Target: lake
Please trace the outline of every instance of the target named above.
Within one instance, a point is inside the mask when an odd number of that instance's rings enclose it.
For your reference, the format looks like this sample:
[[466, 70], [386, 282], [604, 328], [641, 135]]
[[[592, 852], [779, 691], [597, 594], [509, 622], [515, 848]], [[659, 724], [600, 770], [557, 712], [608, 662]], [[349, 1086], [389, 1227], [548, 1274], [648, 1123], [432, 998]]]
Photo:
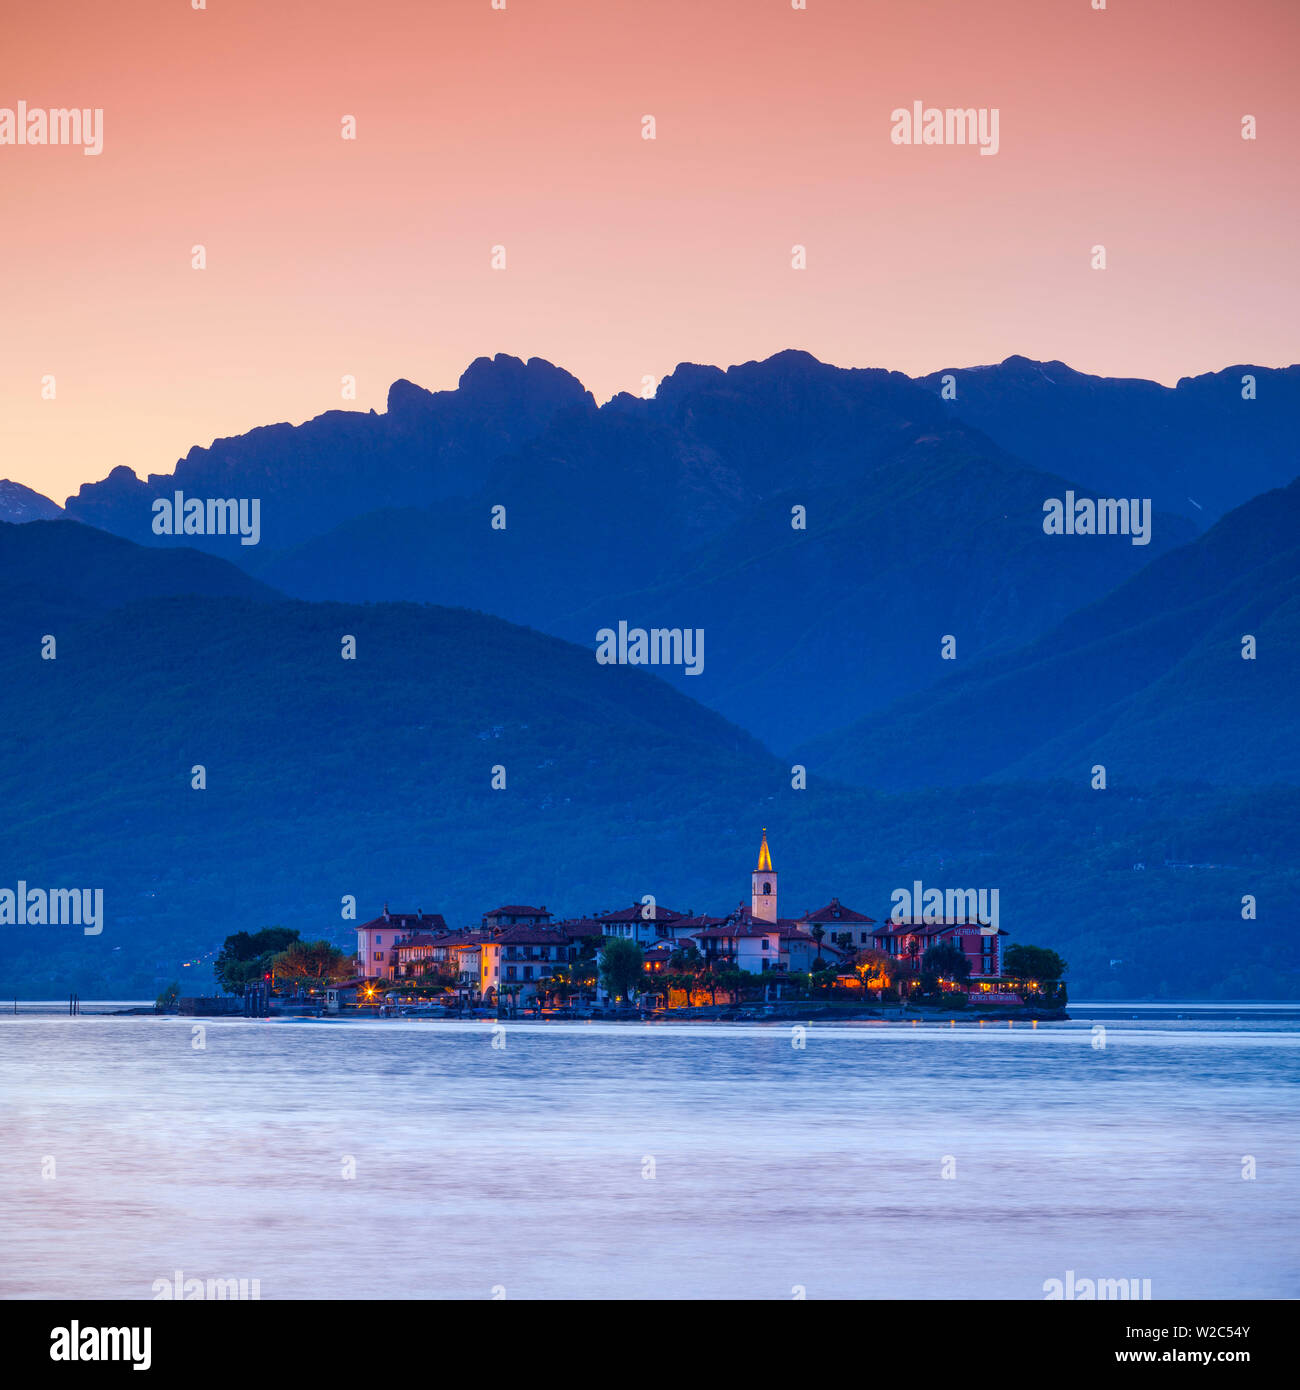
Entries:
[[4, 1206], [2, 1296], [152, 1298], [155, 1280], [256, 1278], [262, 1297], [397, 1298], [759, 1298], [1043, 1298], [1047, 1279], [1149, 1278], [1154, 1298], [1294, 1298], [1300, 1291], [1295, 1221], [1300, 1176], [1296, 1080], [1300, 1030], [1297, 1009], [1106, 1006], [1065, 1025], [811, 1024], [801, 1047], [789, 1024], [504, 1024], [402, 1020], [200, 1020], [65, 1013], [0, 1015], [0, 1198]]

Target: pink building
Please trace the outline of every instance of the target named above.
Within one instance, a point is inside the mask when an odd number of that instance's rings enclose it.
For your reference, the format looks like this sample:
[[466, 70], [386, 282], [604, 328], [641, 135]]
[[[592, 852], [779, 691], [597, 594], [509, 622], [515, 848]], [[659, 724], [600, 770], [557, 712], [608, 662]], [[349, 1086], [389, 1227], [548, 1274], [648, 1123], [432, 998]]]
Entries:
[[391, 913], [386, 902], [382, 915], [357, 927], [357, 975], [366, 979], [395, 979], [397, 960], [396, 947], [415, 933], [446, 933], [447, 926], [441, 914], [407, 913]]
[[972, 998], [998, 992], [1002, 975], [1002, 953], [1001, 938], [1007, 935], [1006, 931], [986, 932], [976, 920], [944, 920], [933, 922], [912, 918], [899, 922], [889, 921], [882, 927], [876, 928], [873, 940], [875, 948], [894, 958], [906, 973], [918, 976], [925, 951], [938, 944], [950, 944], [963, 951], [970, 968], [966, 990]]

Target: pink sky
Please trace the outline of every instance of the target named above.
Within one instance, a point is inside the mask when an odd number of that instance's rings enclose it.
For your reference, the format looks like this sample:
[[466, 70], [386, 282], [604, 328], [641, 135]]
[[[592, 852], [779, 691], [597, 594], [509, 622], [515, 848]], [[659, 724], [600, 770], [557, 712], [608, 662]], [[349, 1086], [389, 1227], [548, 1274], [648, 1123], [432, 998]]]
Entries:
[[[1246, 361], [1276, 367], [1297, 360], [1300, 284], [1296, 271], [1299, 7], [1289, 0], [1114, 0], [1100, 13], [1086, 0], [809, 0], [806, 12], [783, 0], [510, 0], [502, 13], [485, 0], [213, 0], [198, 13], [184, 0], [49, 0], [3, 20], [0, 105], [103, 107], [104, 150], [0, 146], [0, 472], [60, 500], [117, 465], [166, 472], [194, 443], [335, 408], [381, 409], [393, 378], [448, 388], [476, 355], [542, 356], [571, 370], [602, 400], [688, 360], [728, 365], [798, 346], [836, 364], [921, 371], [1024, 355], [1064, 359], [1081, 370], [1167, 381]], [[999, 108], [1001, 151], [892, 145], [889, 113], [913, 103]], [[807, 246], [808, 270], [789, 268], [793, 244]], [[1108, 270], [1089, 268], [1093, 244], [1107, 246]], [[356, 403], [340, 398], [343, 374], [357, 376]], [[339, 138], [344, 114], [358, 118], [358, 140]], [[190, 269], [193, 244], [207, 247], [208, 269]], [[1240, 139], [1245, 114], [1258, 118], [1258, 140]], [[493, 245], [506, 246], [508, 269], [489, 268]], [[641, 139], [642, 115], [656, 116], [657, 140]], [[43, 374], [56, 376], [57, 399], [41, 400]]]

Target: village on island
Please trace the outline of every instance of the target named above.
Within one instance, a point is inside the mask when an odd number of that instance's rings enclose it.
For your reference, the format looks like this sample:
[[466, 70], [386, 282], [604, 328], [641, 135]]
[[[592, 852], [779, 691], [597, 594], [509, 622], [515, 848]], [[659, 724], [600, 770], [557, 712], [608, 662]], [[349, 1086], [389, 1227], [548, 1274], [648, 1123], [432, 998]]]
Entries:
[[589, 1018], [633, 1016], [756, 1017], [819, 1004], [832, 1011], [989, 1008], [1059, 1015], [1065, 1003], [1064, 963], [1055, 952], [1034, 946], [1002, 947], [1007, 933], [966, 894], [971, 910], [960, 915], [919, 909], [904, 917], [895, 909], [881, 922], [832, 898], [825, 906], [788, 918], [779, 913], [778, 878], [764, 829], [746, 903], [718, 916], [669, 909], [648, 896], [622, 909], [556, 921], [546, 907], [507, 903], [484, 914], [478, 927], [455, 930], [437, 913], [384, 910], [358, 927], [355, 958], [324, 941], [305, 942], [282, 927], [228, 937], [214, 969], [226, 999], [168, 999], [184, 1013], [241, 1012], [255, 1017], [281, 1013]]

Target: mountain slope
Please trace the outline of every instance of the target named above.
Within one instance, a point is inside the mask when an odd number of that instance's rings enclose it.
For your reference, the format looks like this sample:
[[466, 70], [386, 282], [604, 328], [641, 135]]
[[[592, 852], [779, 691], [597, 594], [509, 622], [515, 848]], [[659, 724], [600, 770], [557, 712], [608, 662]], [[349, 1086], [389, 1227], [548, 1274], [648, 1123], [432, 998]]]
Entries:
[[0, 522], [21, 523], [36, 520], [52, 520], [63, 517], [63, 509], [50, 499], [21, 484], [8, 480], [0, 480]]
[[[781, 748], [840, 725], [935, 677], [941, 637], [955, 634], [965, 655], [1015, 646], [1121, 581], [1160, 551], [1189, 538], [1194, 528], [1179, 517], [1158, 516], [1152, 545], [1138, 548], [1124, 538], [1046, 537], [1042, 531], [1042, 503], [1071, 485], [1016, 461], [901, 374], [831, 368], [800, 352], [728, 369], [683, 365], [665, 379], [653, 401], [620, 396], [593, 415], [569, 412], [516, 454], [501, 458], [483, 495], [424, 511], [392, 510], [359, 518], [268, 561], [259, 572], [274, 585], [304, 598], [412, 598], [478, 607], [588, 645], [606, 625], [704, 628], [706, 668], [699, 678], [662, 671], [689, 693]], [[491, 506], [506, 506], [506, 530], [490, 527]], [[795, 506], [806, 508], [806, 530], [791, 528]]]
[[[931, 684], [945, 669], [943, 639], [953, 637], [962, 660], [1013, 649], [1141, 568], [1146, 561], [1187, 537], [1192, 528], [1180, 518], [1157, 515], [1152, 545], [1135, 548], [1127, 537], [1048, 537], [1042, 530], [1043, 498], [1063, 495], [1068, 483], [1024, 468], [949, 432], [914, 441], [885, 466], [847, 487], [789, 492], [757, 508], [666, 583], [591, 605], [557, 630], [577, 641], [620, 616], [642, 624], [699, 626], [706, 634], [706, 669], [696, 678], [667, 667], [664, 677], [782, 750]], [[807, 507], [807, 531], [791, 530], [790, 510], [797, 503]]]
[[[876, 786], [960, 785], [987, 778], [1085, 778], [1096, 762], [1129, 785], [1165, 778], [1200, 779], [1231, 785], [1300, 782], [1300, 708], [1295, 697], [1300, 666], [1300, 490], [1300, 479], [1234, 510], [1201, 538], [1160, 558], [1122, 586], [1016, 652], [979, 662], [881, 713], [804, 748], [810, 767], [845, 780]], [[1242, 637], [1257, 640], [1257, 659], [1242, 659]]]
[[[1013, 355], [1000, 364], [935, 372], [916, 380], [938, 394], [947, 375], [955, 378], [957, 397], [947, 404], [957, 417], [990, 435], [1013, 454], [1027, 462], [1071, 478], [1102, 496], [1151, 497], [1158, 508], [1192, 517], [1202, 527], [1263, 491], [1287, 484], [1296, 473], [1295, 427], [1300, 415], [1300, 365], [1274, 369], [1243, 365], [1179, 381], [1174, 389], [1146, 380], [1104, 378], [1083, 374], [1058, 361], [1044, 363]], [[1254, 379], [1254, 399], [1243, 399], [1246, 377]]]
[[185, 594], [275, 599], [276, 592], [224, 560], [186, 547], [168, 550], [141, 547], [97, 529], [67, 520], [0, 524], [0, 637], [35, 645], [46, 633], [58, 634], [63, 625], [80, 620], [90, 613], [113, 608], [143, 598]]
[[[836, 896], [880, 919], [899, 885], [995, 885], [1012, 938], [1056, 947], [1069, 959], [1075, 994], [1234, 997], [1300, 995], [1300, 948], [1281, 930], [1272, 950], [1224, 957], [1217, 943], [1235, 930], [1242, 883], [1258, 894], [1270, 930], [1300, 910], [1293, 841], [1300, 789], [1239, 792], [1184, 786], [1099, 797], [1082, 786], [999, 786], [887, 796], [814, 778], [804, 790], [748, 736], [646, 672], [598, 665], [590, 651], [474, 613], [404, 604], [345, 605], [186, 595], [146, 598], [68, 618], [60, 627], [58, 660], [41, 661], [35, 643], [0, 643], [0, 803], [5, 809], [3, 885], [103, 888], [106, 926], [98, 937], [55, 926], [0, 929], [0, 986], [25, 995], [149, 996], [173, 978], [202, 989], [201, 967], [230, 931], [279, 924], [354, 946], [342, 907], [349, 894], [367, 916], [384, 903], [439, 911], [459, 926], [501, 901], [539, 901], [573, 915], [651, 894], [689, 909], [729, 909], [747, 890], [757, 831], [767, 825], [786, 901], [796, 913]], [[61, 595], [79, 543], [101, 544], [85, 527], [57, 525], [63, 545], [39, 550], [28, 571], [34, 591]], [[114, 541], [122, 576], [105, 560], [100, 587], [121, 596], [139, 548]], [[1192, 874], [1164, 864], [1168, 859], [1221, 865]], [[356, 637], [356, 660], [342, 660], [343, 636]]]

